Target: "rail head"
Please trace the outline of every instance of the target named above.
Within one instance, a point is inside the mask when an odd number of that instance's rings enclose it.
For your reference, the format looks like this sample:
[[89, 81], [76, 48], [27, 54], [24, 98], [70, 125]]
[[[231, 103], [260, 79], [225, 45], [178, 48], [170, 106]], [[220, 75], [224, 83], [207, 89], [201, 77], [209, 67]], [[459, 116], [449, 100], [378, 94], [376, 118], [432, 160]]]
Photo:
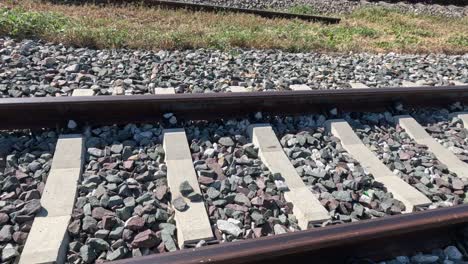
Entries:
[[63, 126], [70, 120], [75, 120], [78, 124], [99, 125], [106, 125], [133, 122], [152, 122], [162, 120], [162, 114], [172, 112], [180, 120], [211, 120], [235, 117], [244, 117], [256, 112], [262, 112], [267, 114], [296, 115], [311, 113], [317, 113], [336, 107], [343, 111], [380, 111], [393, 106], [399, 101], [409, 107], [416, 106], [444, 106], [457, 101], [464, 103], [468, 103], [468, 86], [440, 86], [438, 87], [424, 87], [401, 88], [394, 87], [380, 88], [295, 91], [192, 94], [141, 95], [127, 96], [92, 96], [72, 97], [0, 98], [0, 118], [7, 121], [0, 123], [0, 129], [38, 128]]

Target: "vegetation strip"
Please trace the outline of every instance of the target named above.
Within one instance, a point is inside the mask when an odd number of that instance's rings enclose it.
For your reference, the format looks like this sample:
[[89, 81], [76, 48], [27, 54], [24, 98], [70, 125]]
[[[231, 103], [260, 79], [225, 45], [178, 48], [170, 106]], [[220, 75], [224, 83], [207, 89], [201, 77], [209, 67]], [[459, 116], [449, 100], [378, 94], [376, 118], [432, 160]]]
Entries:
[[165, 49], [212, 48], [227, 50], [234, 48], [253, 48], [276, 49], [290, 51], [377, 52], [400, 52], [413, 53], [444, 52], [450, 54], [463, 54], [468, 52], [468, 17], [458, 18], [449, 18], [411, 14], [383, 8], [371, 8], [359, 9], [343, 17], [340, 24], [328, 25], [297, 20], [277, 19], [267, 19], [247, 14], [193, 12], [188, 10], [171, 10], [134, 5], [102, 7], [90, 4], [77, 6], [69, 5], [60, 5], [29, 0], [17, 2], [9, 1], [0, 4], [0, 35], [7, 35], [17, 38], [37, 38], [76, 46], [104, 48]]

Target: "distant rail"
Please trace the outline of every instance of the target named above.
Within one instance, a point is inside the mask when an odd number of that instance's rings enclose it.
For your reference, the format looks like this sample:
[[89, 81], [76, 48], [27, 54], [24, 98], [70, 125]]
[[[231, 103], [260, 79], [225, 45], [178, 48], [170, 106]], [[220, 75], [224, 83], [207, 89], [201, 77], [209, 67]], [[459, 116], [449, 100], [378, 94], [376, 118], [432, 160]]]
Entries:
[[[257, 9], [238, 8], [216, 5], [200, 4], [188, 3], [177, 1], [153, 0], [100, 0], [86, 1], [88, 0], [80, 1], [75, 0], [71, 3], [81, 3], [90, 2], [100, 4], [119, 4], [138, 3], [150, 6], [157, 6], [174, 9], [184, 9], [194, 11], [217, 12], [226, 12], [250, 14], [256, 15], [261, 17], [270, 18], [297, 19], [308, 21], [319, 22], [330, 24], [339, 23], [341, 18], [322, 16], [291, 13]], [[55, 0], [54, 2], [64, 2]]]
[[[391, 3], [399, 3], [399, 2], [415, 4], [419, 3], [422, 4], [434, 4], [446, 6], [449, 5], [464, 6], [468, 6], [468, 1], [466, 0], [403, 0], [368, 0], [366, 1], [373, 2], [379, 2], [381, 1]], [[356, 1], [358, 0], [354, 0], [352, 1]]]

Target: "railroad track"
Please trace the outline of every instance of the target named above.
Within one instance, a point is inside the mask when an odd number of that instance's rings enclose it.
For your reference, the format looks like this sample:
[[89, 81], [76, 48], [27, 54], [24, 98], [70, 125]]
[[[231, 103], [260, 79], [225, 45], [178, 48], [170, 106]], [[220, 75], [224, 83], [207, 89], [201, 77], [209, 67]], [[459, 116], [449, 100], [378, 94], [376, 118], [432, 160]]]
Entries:
[[[423, 4], [432, 4], [445, 5], [449, 5], [466, 6], [467, 5], [466, 1], [462, 0], [408, 0], [404, 1], [398, 0], [385, 0], [384, 2], [394, 3], [405, 2], [416, 4], [420, 3]], [[378, 0], [371, 0], [368, 2], [378, 2]]]
[[[199, 4], [177, 1], [155, 0], [93, 0], [92, 3], [101, 4], [133, 4], [131, 3], [143, 4], [149, 6], [155, 6], [174, 9], [184, 9], [193, 11], [216, 12], [223, 12], [238, 13], [251, 14], [267, 18], [299, 19], [309, 21], [313, 21], [331, 24], [339, 23], [341, 19], [336, 17], [331, 17], [316, 15], [299, 14], [293, 13], [275, 11], [259, 9], [238, 8], [234, 7], [205, 4]], [[73, 1], [71, 2], [82, 3], [87, 1]], [[60, 2], [60, 0], [55, 0], [56, 2]]]
[[[1, 190], [0, 201], [0, 244], [5, 262], [34, 263], [55, 262], [92, 263], [98, 258], [120, 263], [276, 263], [291, 262], [342, 263], [351, 258], [380, 260], [411, 252], [462, 243], [461, 232], [468, 220], [468, 205], [464, 204], [468, 173], [465, 155], [437, 142], [443, 132], [413, 108], [434, 107], [442, 116], [436, 120], [448, 120], [440, 126], [454, 137], [463, 137], [468, 117], [462, 105], [468, 103], [468, 85], [441, 87], [421, 87], [275, 92], [237, 92], [226, 94], [190, 94], [119, 97], [84, 97], [0, 99], [1, 129], [16, 130], [2, 132], [0, 143]], [[384, 153], [399, 155], [398, 159], [387, 158]], [[441, 106], [451, 110], [440, 111]]]

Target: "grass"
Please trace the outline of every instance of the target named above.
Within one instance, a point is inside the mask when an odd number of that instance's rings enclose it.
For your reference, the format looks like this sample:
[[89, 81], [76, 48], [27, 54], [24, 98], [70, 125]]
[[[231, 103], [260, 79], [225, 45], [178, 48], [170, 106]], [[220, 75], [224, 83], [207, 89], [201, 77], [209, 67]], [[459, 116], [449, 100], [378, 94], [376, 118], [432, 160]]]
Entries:
[[[341, 24], [331, 25], [294, 20], [261, 18], [253, 15], [224, 13], [195, 13], [184, 10], [168, 10], [156, 8], [149, 8], [137, 5], [100, 7], [92, 4], [78, 6], [54, 4], [43, 1], [29, 0], [16, 1], [6, 0], [0, 3], [0, 34], [18, 38], [36, 38], [78, 46], [103, 48], [166, 49], [193, 48], [213, 48], [227, 50], [238, 47], [248, 48], [280, 49], [285, 51], [354, 52], [390, 52], [413, 53], [443, 52], [450, 54], [463, 54], [468, 52], [468, 17], [460, 18], [446, 18], [402, 13], [394, 10], [380, 8], [360, 9], [349, 15], [343, 17]], [[305, 6], [291, 7], [290, 12], [305, 14], [317, 13], [312, 8]]]
[[289, 7], [287, 10], [287, 12], [291, 13], [309, 15], [314, 15], [319, 13], [311, 6], [309, 5], [297, 5], [295, 6]]

